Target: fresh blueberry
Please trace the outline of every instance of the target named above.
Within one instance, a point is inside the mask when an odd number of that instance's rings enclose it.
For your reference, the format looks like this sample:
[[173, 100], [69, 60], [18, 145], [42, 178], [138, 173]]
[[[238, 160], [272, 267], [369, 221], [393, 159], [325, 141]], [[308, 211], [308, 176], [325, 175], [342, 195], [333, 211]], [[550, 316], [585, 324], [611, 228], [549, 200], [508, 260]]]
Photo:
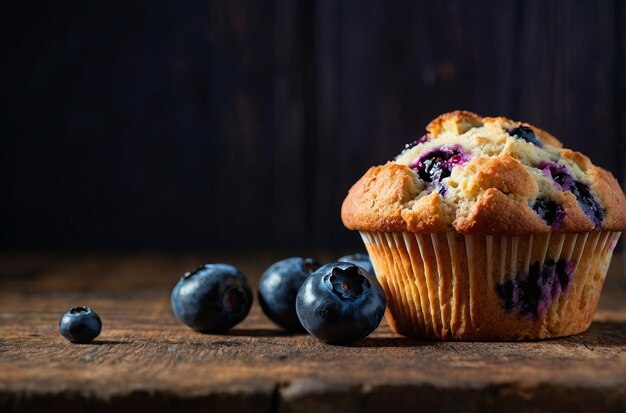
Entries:
[[71, 342], [76, 343], [89, 343], [100, 334], [102, 326], [101, 318], [89, 307], [81, 307], [83, 306], [70, 309], [62, 316], [59, 322], [59, 329], [62, 336]]
[[297, 296], [296, 303], [297, 314], [304, 328], [311, 334], [322, 341], [330, 343], [347, 343], [362, 339], [375, 330], [379, 324], [385, 312], [386, 302], [384, 291], [376, 279], [362, 268], [350, 263], [342, 262], [337, 262], [322, 266], [305, 280]]
[[371, 274], [375, 274], [373, 266], [369, 257], [367, 254], [355, 253], [355, 254], [343, 256], [336, 260], [339, 262], [346, 262], [354, 264], [361, 267]]
[[318, 262], [310, 258], [293, 257], [275, 263], [268, 268], [263, 274], [260, 280], [258, 294], [260, 304], [264, 313], [275, 323], [288, 331], [296, 332], [304, 330], [299, 320], [295, 309], [296, 297], [301, 286], [304, 281], [309, 275], [321, 266]]
[[435, 148], [424, 153], [415, 161], [409, 167], [415, 169], [418, 175], [423, 181], [428, 182], [437, 183], [451, 175], [452, 168], [456, 165], [466, 162], [469, 158], [465, 153], [461, 146], [457, 145], [443, 146]]
[[539, 139], [531, 128], [526, 126], [521, 126], [508, 130], [508, 134], [516, 139], [522, 139], [535, 145], [539, 147], [543, 147], [543, 143]]
[[558, 229], [562, 227], [563, 221], [565, 216], [565, 212], [563, 207], [555, 202], [548, 199], [541, 198], [536, 200], [533, 206], [533, 210], [537, 213], [542, 220], [543, 220], [554, 229]]
[[252, 302], [252, 294], [244, 274], [233, 266], [225, 264], [207, 264], [190, 273], [186, 273], [175, 286], [171, 294], [171, 303], [174, 314], [181, 321], [193, 329], [204, 333], [222, 332], [232, 327], [244, 319], [249, 312]]

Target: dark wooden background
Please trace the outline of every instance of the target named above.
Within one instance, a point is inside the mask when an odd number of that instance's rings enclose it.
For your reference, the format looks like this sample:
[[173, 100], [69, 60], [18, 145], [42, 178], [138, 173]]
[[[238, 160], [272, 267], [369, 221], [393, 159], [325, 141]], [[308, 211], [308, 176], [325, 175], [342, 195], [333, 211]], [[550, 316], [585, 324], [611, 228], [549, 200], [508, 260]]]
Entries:
[[0, 247], [6, 249], [119, 249], [156, 248], [325, 249], [358, 247], [358, 237], [342, 228], [338, 208], [349, 187], [370, 165], [384, 163], [421, 132], [428, 121], [441, 112], [462, 108], [488, 115], [502, 115], [537, 123], [621, 178], [624, 170], [626, 131], [626, 0], [572, 1], [412, 1], [290, 1], [196, 0], [182, 2], [160, 1], [101, 2], [89, 1], [43, 2], [3, 2], [0, 17], [1, 62], [0, 131]]

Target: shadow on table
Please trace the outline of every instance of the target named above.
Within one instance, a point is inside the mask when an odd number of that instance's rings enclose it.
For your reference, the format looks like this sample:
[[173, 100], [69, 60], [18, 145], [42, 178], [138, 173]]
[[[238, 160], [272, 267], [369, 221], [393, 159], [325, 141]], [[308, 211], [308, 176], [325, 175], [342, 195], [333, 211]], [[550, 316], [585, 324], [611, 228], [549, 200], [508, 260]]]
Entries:
[[236, 336], [259, 337], [278, 337], [295, 336], [305, 334], [303, 333], [292, 333], [279, 329], [257, 329], [253, 328], [245, 329], [237, 328], [239, 329], [235, 329], [229, 330], [222, 335], [229, 336]]
[[87, 345], [114, 345], [127, 344], [131, 344], [131, 341], [108, 340], [107, 340], [95, 340], [89, 343], [84, 343]]
[[[617, 347], [621, 348], [626, 346], [626, 321], [594, 321], [586, 332], [578, 335], [568, 337], [536, 341], [550, 345], [552, 343], [562, 346], [584, 346], [589, 348], [598, 347], [602, 347], [606, 348]], [[438, 345], [442, 342], [427, 340], [418, 340], [400, 336], [395, 337], [369, 337], [362, 341], [349, 345], [352, 347], [414, 347], [434, 345]]]
[[626, 322], [622, 321], [594, 321], [586, 332], [572, 336], [539, 341], [547, 345], [554, 344], [565, 347], [575, 347], [584, 346], [590, 349], [597, 347], [609, 348], [616, 347], [623, 348], [626, 344]]
[[616, 346], [623, 347], [626, 343], [626, 321], [594, 321], [586, 332], [578, 336], [572, 337], [572, 340], [577, 339], [585, 343], [606, 346]]
[[616, 333], [626, 337], [626, 321], [593, 321], [588, 332], [610, 333], [614, 334]]
[[415, 347], [428, 345], [432, 345], [432, 342], [424, 341], [417, 340], [401, 336], [393, 337], [369, 337], [361, 341], [354, 343], [350, 344], [349, 347], [394, 347], [398, 348], [405, 347]]
[[[588, 331], [582, 334], [569, 337], [546, 340], [538, 340], [538, 342], [558, 344], [562, 346], [575, 346], [586, 345], [584, 346], [623, 347], [626, 343], [626, 322], [618, 321], [594, 321]], [[413, 339], [401, 336], [381, 337], [373, 336], [357, 342], [343, 345], [349, 347], [364, 347], [368, 348], [377, 347], [394, 347], [398, 348], [409, 347], [431, 346], [439, 344], [439, 341]], [[228, 331], [221, 335], [225, 337], [229, 336], [240, 337], [290, 337], [306, 335], [306, 333], [291, 333], [280, 329], [262, 328], [236, 328]], [[104, 341], [97, 341], [92, 344], [123, 344], [126, 342]]]
[[[416, 340], [400, 336], [395, 337], [369, 337], [357, 342], [348, 344], [338, 344], [339, 346], [354, 347], [415, 347], [429, 344], [429, 342]], [[225, 336], [250, 337], [274, 337], [307, 336], [307, 333], [292, 333], [278, 329], [236, 329], [230, 330], [223, 334]]]

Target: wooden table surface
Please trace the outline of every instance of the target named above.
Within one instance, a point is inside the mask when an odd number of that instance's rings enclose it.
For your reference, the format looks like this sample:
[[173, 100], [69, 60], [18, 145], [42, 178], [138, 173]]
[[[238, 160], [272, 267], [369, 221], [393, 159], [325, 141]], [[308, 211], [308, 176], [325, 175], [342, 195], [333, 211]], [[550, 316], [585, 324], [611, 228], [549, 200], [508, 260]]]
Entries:
[[[265, 267], [280, 257], [267, 253], [234, 254], [148, 253], [123, 254], [57, 253], [4, 253], [0, 254], [0, 411], [144, 411], [148, 412], [167, 411], [292, 412], [353, 411], [379, 412], [387, 410], [404, 411], [562, 411], [575, 412], [606, 411], [625, 412], [626, 408], [626, 302], [623, 265], [620, 255], [614, 257], [597, 315], [589, 331], [577, 336], [540, 342], [506, 343], [435, 342], [410, 340], [393, 334], [384, 322], [372, 336], [352, 346], [330, 346], [305, 335], [287, 335], [265, 318], [256, 301], [248, 318], [225, 335], [207, 335], [196, 333], [176, 321], [170, 310], [169, 292], [182, 273], [206, 262], [229, 262], [242, 268], [254, 286]], [[58, 334], [58, 320], [64, 311], [75, 305], [90, 305], [103, 319], [103, 330], [96, 342], [88, 345], [70, 344]], [[320, 254], [322, 261], [333, 256]]]

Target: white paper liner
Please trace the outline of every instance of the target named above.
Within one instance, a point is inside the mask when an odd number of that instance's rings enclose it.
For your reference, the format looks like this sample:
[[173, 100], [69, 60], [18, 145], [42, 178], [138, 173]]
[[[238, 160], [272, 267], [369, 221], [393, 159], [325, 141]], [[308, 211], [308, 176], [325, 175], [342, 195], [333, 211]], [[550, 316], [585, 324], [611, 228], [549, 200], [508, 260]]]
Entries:
[[[548, 338], [576, 334], [587, 329], [591, 321], [616, 243], [622, 233], [605, 231], [582, 233], [552, 233], [521, 236], [464, 235], [453, 232], [427, 234], [360, 232], [369, 253], [378, 278], [388, 297], [387, 320], [394, 330], [405, 335], [423, 338], [460, 340], [510, 340]], [[569, 290], [554, 298], [546, 313], [532, 316], [513, 313], [505, 308], [496, 291], [498, 285], [516, 277], [523, 279], [534, 263], [539, 262], [542, 268], [547, 259], [573, 261], [574, 268]]]

